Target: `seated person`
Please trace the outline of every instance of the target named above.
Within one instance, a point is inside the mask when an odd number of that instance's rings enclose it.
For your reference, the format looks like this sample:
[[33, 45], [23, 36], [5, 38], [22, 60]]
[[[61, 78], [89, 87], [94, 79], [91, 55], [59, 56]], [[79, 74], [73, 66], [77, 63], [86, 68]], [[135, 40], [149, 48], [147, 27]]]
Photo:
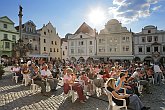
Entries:
[[149, 90], [149, 82], [147, 80], [141, 79], [139, 78], [141, 78], [146, 74], [142, 74], [142, 72], [140, 68], [136, 68], [136, 70], [132, 75], [127, 81], [128, 82], [134, 80], [135, 82], [139, 82], [141, 86], [142, 85], [146, 88], [146, 92], [147, 94], [151, 94], [151, 92]]
[[[88, 78], [86, 73], [84, 72], [86, 71], [83, 71], [80, 76], [79, 78], [80, 82], [80, 83], [84, 83], [82, 84], [83, 86], [86, 85], [87, 87], [87, 91], [89, 91], [91, 95], [92, 93], [93, 95], [93, 85], [91, 83], [90, 79]], [[81, 82], [82, 81], [84, 82]]]
[[21, 81], [23, 79], [23, 75], [21, 73], [21, 67], [17, 64], [12, 68], [12, 72], [17, 75], [15, 76], [18, 76], [18, 81]]
[[133, 94], [134, 92], [137, 96], [141, 96], [140, 95], [138, 91], [138, 88], [136, 86], [132, 87], [125, 83], [127, 75], [127, 72], [126, 74], [122, 72], [120, 75], [120, 76], [117, 80], [116, 84], [118, 91], [118, 92], [123, 93], [123, 89], [120, 88], [126, 88], [126, 93], [129, 94]]
[[104, 71], [102, 69], [97, 76], [93, 81], [96, 87], [101, 88], [105, 87], [104, 86], [104, 79], [102, 78], [104, 73]]
[[111, 78], [107, 81], [106, 86], [107, 88], [106, 89], [110, 92], [112, 93], [112, 99], [116, 105], [121, 106], [123, 105], [123, 101], [121, 100], [117, 100], [120, 99], [126, 99], [126, 104], [128, 107], [129, 108], [133, 110], [148, 110], [151, 108], [149, 107], [145, 107], [137, 95], [129, 95], [127, 94], [123, 95], [119, 95], [116, 91], [115, 83], [115, 79], [113, 78]]
[[120, 77], [118, 78], [116, 83], [116, 87], [118, 91], [118, 92], [123, 93], [123, 89], [121, 88], [125, 88], [126, 89], [126, 93], [129, 94], [133, 94], [133, 91], [130, 89], [133, 89], [129, 86], [125, 85], [126, 77], [127, 76], [123, 73], [120, 73]]
[[41, 75], [39, 71], [39, 67], [37, 65], [34, 69], [34, 71], [30, 73], [31, 78], [33, 79], [34, 83], [40, 86], [41, 88], [41, 92], [44, 96], [48, 96], [48, 94], [46, 92], [46, 82]]
[[[24, 64], [21, 72], [23, 75], [23, 79], [24, 77], [27, 81], [28, 86], [30, 82], [30, 75], [29, 77], [30, 71], [30, 70], [27, 64]], [[26, 85], [25, 84], [25, 86], [26, 86]]]
[[47, 77], [47, 80], [50, 85], [51, 90], [52, 92], [57, 90], [56, 89], [58, 83], [58, 79], [54, 78], [53, 78], [52, 74], [48, 68], [47, 64], [45, 64], [45, 66], [44, 64], [42, 68], [43, 68], [41, 71], [42, 78], [43, 76], [46, 80]]
[[81, 103], [83, 103], [87, 100], [86, 99], [83, 92], [83, 88], [79, 83], [75, 83], [76, 76], [75, 75], [73, 72], [74, 71], [70, 68], [67, 68], [66, 70], [66, 74], [65, 74], [63, 79], [64, 85], [64, 93], [67, 94], [69, 90], [71, 90], [70, 86], [72, 86], [72, 90], [77, 91], [78, 96]]

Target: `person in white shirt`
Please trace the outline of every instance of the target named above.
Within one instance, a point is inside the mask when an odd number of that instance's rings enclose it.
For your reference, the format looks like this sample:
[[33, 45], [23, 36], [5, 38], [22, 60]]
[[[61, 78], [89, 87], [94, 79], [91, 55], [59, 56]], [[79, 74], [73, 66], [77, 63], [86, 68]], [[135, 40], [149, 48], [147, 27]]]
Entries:
[[50, 86], [52, 92], [57, 90], [56, 89], [58, 83], [58, 79], [54, 78], [53, 78], [52, 74], [48, 68], [48, 66], [46, 63], [44, 66], [43, 64], [43, 69], [41, 71], [42, 78], [43, 76], [46, 80], [47, 77], [47, 80], [50, 85]]
[[152, 92], [150, 92], [149, 87], [149, 82], [146, 80], [140, 78], [144, 77], [142, 76], [146, 74], [142, 73], [142, 72], [141, 68], [136, 68], [136, 70], [132, 75], [126, 82], [128, 82], [134, 80], [135, 82], [139, 82], [139, 84], [144, 86], [146, 89], [146, 93], [148, 94], [152, 94]]
[[155, 62], [154, 67], [154, 80], [156, 85], [160, 85], [161, 81], [161, 78], [162, 72], [157, 62], [156, 64]]
[[12, 68], [13, 75], [19, 76], [18, 77], [18, 82], [22, 80], [23, 79], [23, 75], [21, 73], [21, 68], [18, 64], [14, 64], [16, 65]]

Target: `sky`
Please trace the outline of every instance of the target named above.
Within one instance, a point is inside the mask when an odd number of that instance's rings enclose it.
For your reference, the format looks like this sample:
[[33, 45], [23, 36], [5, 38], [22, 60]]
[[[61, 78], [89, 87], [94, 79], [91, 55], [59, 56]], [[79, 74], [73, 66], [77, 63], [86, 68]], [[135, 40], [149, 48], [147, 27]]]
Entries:
[[47, 24], [50, 21], [56, 29], [60, 37], [63, 38], [67, 33], [71, 33], [73, 34], [80, 26], [83, 22], [85, 22], [90, 26], [95, 29], [99, 32], [109, 20], [114, 19], [118, 19], [122, 24], [122, 26], [127, 27], [128, 31], [131, 27], [132, 32], [140, 32], [143, 27], [148, 25], [152, 25], [157, 26], [159, 30], [165, 30], [165, 0], [0, 0], [0, 17], [4, 16], [8, 16], [15, 24], [17, 27], [19, 18], [18, 17], [19, 5], [22, 5], [23, 9], [23, 23], [28, 22], [26, 21], [31, 20], [34, 22], [38, 29], [42, 28], [43, 24]]

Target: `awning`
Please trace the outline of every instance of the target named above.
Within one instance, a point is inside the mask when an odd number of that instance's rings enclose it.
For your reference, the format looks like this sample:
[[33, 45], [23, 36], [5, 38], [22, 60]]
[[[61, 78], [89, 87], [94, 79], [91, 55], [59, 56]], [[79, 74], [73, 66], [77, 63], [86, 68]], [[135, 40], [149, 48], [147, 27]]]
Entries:
[[127, 60], [131, 60], [135, 57], [133, 56], [110, 56], [109, 59], [114, 59]]
[[29, 55], [29, 57], [40, 58], [48, 58], [50, 56], [48, 55], [44, 55], [37, 54], [33, 55]]

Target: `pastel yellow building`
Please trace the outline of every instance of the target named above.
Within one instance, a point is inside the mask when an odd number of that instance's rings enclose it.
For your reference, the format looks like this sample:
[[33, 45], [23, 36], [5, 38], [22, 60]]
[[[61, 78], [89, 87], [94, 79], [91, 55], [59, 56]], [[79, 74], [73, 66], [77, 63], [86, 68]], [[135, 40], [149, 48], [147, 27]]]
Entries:
[[43, 26], [42, 28], [38, 30], [38, 32], [40, 35], [40, 54], [42, 55], [46, 55], [51, 59], [61, 59], [61, 40], [57, 32], [56, 33], [56, 28], [54, 28], [52, 24], [49, 22], [48, 24]]
[[104, 60], [131, 60], [133, 59], [132, 50], [132, 32], [128, 31], [126, 27], [122, 27], [121, 23], [118, 20], [114, 19], [110, 19], [106, 24], [104, 29], [102, 29], [97, 37], [97, 56], [98, 58], [102, 58]]

